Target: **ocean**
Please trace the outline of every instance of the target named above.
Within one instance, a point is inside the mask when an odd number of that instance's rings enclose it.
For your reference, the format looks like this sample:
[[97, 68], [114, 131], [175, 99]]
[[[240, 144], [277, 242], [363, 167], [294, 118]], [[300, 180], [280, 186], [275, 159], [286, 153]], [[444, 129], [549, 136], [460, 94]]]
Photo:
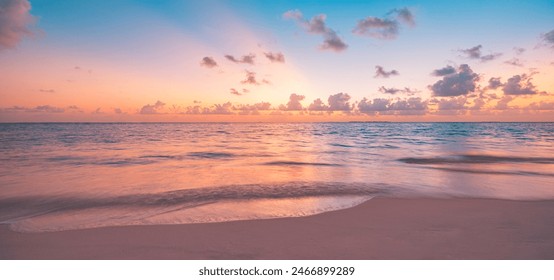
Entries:
[[554, 199], [554, 123], [34, 123], [30, 124], [0, 124], [0, 224], [8, 225], [12, 230], [26, 232], [59, 231], [109, 226], [198, 223], [303, 216], [352, 207], [376, 197], [490, 198], [516, 200], [539, 200]]

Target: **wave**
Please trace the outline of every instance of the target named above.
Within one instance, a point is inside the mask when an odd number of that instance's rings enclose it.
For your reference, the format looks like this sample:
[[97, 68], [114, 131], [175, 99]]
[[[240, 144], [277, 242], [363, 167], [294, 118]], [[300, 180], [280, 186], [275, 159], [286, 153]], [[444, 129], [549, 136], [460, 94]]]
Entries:
[[507, 163], [526, 163], [549, 164], [554, 164], [554, 158], [546, 157], [526, 157], [504, 156], [480, 155], [455, 155], [457, 156], [444, 157], [414, 158], [416, 157], [402, 158], [397, 160], [409, 164], [482, 164]]
[[[186, 189], [156, 193], [102, 197], [66, 196], [33, 196], [6, 198], [0, 198], [0, 224], [9, 224], [12, 229], [19, 231], [51, 231], [71, 229], [96, 227], [109, 225], [140, 224], [142, 220], [169, 213], [193, 209], [200, 206], [232, 202], [258, 201], [311, 198], [321, 199], [347, 197], [353, 206], [352, 201], [362, 201], [378, 195], [383, 196], [391, 193], [391, 186], [380, 184], [313, 182], [290, 182], [278, 184], [262, 184], [234, 185], [204, 188]], [[310, 212], [300, 212], [292, 215], [302, 216], [308, 213], [314, 214], [343, 207], [350, 204], [342, 204], [314, 210]], [[207, 222], [215, 217], [208, 215], [203, 215], [199, 222]], [[258, 217], [255, 210], [250, 217]], [[188, 219], [179, 216], [177, 219]], [[234, 217], [227, 217], [229, 221]]]
[[430, 169], [447, 171], [454, 172], [466, 173], [477, 174], [500, 175], [512, 175], [535, 176], [545, 176], [554, 177], [554, 173], [537, 172], [529, 171], [508, 171], [486, 170], [466, 169], [460, 168], [456, 168], [434, 167], [425, 167]]
[[237, 156], [231, 153], [221, 152], [192, 152], [187, 154], [188, 156], [197, 158], [210, 159], [229, 158], [231, 158]]
[[343, 166], [340, 164], [327, 163], [313, 162], [307, 162], [289, 161], [273, 161], [269, 162], [266, 162], [262, 164], [265, 165], [274, 165], [293, 166], [336, 166], [334, 167]]

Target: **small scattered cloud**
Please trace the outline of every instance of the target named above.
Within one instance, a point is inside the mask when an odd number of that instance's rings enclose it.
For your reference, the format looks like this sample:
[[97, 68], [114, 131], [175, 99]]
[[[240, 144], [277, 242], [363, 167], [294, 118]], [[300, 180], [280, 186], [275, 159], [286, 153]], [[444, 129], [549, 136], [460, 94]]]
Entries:
[[36, 18], [30, 13], [31, 5], [28, 0], [0, 0], [0, 50], [15, 48], [24, 37], [34, 35], [30, 28], [36, 22]]
[[541, 38], [544, 43], [549, 46], [553, 48], [554, 48], [554, 30], [552, 30], [544, 34], [542, 34]]
[[516, 75], [508, 79], [506, 83], [504, 84], [502, 89], [505, 95], [530, 95], [540, 93], [536, 89], [535, 85], [532, 84], [531, 80], [531, 76], [525, 74], [521, 75]]
[[254, 54], [243, 55], [240, 59], [238, 59], [231, 55], [225, 55], [224, 57], [230, 61], [234, 62], [235, 63], [240, 63], [253, 65], [255, 64], [254, 60], [256, 56]]
[[466, 58], [480, 60], [481, 62], [485, 62], [493, 60], [501, 56], [503, 54], [501, 53], [492, 53], [487, 55], [483, 55], [481, 49], [482, 49], [482, 45], [477, 45], [477, 46], [467, 49], [463, 49], [458, 51], [466, 56]]
[[518, 47], [514, 47], [513, 49], [516, 55], [521, 55], [527, 50], [524, 48]]
[[396, 16], [397, 19], [412, 27], [416, 25], [414, 13], [409, 9], [405, 7], [404, 8], [396, 9], [395, 9], [388, 13]]
[[460, 65], [455, 73], [450, 74], [443, 76], [443, 78], [428, 88], [432, 89], [431, 90], [434, 96], [455, 96], [466, 95], [470, 92], [475, 91], [476, 87], [476, 82], [479, 81], [479, 75], [473, 72], [471, 68], [466, 64]]
[[53, 89], [39, 89], [39, 92], [46, 93], [54, 93], [57, 92]]
[[377, 78], [381, 77], [384, 78], [388, 78], [391, 76], [399, 75], [399, 73], [397, 70], [385, 71], [383, 67], [378, 65], [376, 67], [375, 65], [376, 72], [374, 77]]
[[103, 112], [101, 107], [98, 107], [97, 109], [92, 112], [92, 114], [104, 114], [104, 112]]
[[393, 95], [398, 93], [402, 93], [402, 90], [397, 88], [387, 88], [383, 86], [382, 85], [379, 89], [379, 92], [386, 94], [391, 94]]
[[519, 67], [523, 67], [524, 66], [522, 61], [519, 59], [517, 58], [513, 58], [509, 60], [504, 62], [506, 64]]
[[155, 104], [152, 105], [148, 104], [143, 106], [140, 111], [140, 114], [159, 114], [161, 109], [163, 109], [165, 105], [166, 104], [158, 100]]
[[452, 66], [448, 65], [444, 67], [439, 69], [434, 70], [431, 75], [436, 76], [443, 76], [455, 73], [456, 71], [456, 69]]
[[244, 80], [240, 82], [243, 84], [260, 85], [260, 84], [256, 79], [256, 74], [257, 73], [246, 70], [245, 69], [246, 75], [246, 76]]
[[211, 57], [205, 57], [201, 60], [200, 64], [201, 66], [209, 68], [213, 68], [218, 66], [217, 62]]
[[285, 58], [283, 54], [279, 52], [274, 53], [270, 52], [265, 52], [264, 54], [266, 58], [272, 62], [277, 63], [283, 63], [285, 62]]
[[359, 20], [352, 32], [357, 35], [366, 36], [378, 39], [394, 39], [398, 36], [400, 24], [401, 22], [406, 24], [411, 27], [415, 26], [415, 18], [412, 12], [407, 8], [403, 8], [399, 9], [395, 9], [389, 12], [386, 18], [371, 17], [366, 17], [365, 19]]
[[298, 10], [289, 10], [283, 14], [283, 19], [293, 20], [308, 33], [313, 34], [322, 35], [324, 40], [322, 44], [318, 47], [322, 50], [329, 50], [339, 52], [346, 50], [348, 46], [338, 35], [336, 31], [326, 26], [325, 22], [326, 18], [326, 14], [320, 14], [313, 17], [309, 20], [305, 19], [302, 13]]
[[114, 108], [113, 111], [115, 114], [123, 114], [123, 111], [119, 108]]
[[382, 86], [378, 89], [381, 93], [385, 94], [389, 94], [393, 95], [398, 94], [405, 94], [412, 95], [419, 92], [417, 90], [408, 88], [409, 87], [402, 88], [404, 89], [397, 88], [391, 87], [393, 88], [387, 88], [383, 86]]
[[72, 112], [76, 112], [81, 113], [85, 112], [82, 109], [75, 105], [71, 105], [71, 106], [66, 107], [67, 111]]
[[234, 88], [231, 88], [230, 91], [230, 93], [234, 95], [240, 96], [243, 94], [239, 92]]

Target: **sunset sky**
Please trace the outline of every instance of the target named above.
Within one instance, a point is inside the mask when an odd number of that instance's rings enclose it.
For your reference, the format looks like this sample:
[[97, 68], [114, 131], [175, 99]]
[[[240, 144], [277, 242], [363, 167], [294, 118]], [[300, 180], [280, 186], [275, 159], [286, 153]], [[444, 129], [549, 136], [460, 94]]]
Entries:
[[106, 1], [0, 0], [0, 122], [41, 121], [554, 121], [554, 1], [213, 1], [187, 1], [183, 0], [151, 1], [128, 0]]

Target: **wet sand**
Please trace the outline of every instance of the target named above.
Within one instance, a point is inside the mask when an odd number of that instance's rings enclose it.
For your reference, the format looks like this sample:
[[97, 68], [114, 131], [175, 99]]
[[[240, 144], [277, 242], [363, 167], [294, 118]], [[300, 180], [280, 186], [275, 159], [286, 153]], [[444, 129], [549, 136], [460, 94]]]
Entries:
[[137, 226], [114, 227], [56, 232], [34, 233], [22, 233], [10, 231], [6, 226], [0, 227], [0, 259], [7, 259], [554, 259], [554, 201], [518, 201], [483, 199], [416, 199], [376, 198], [353, 208], [305, 217], [203, 224]]

